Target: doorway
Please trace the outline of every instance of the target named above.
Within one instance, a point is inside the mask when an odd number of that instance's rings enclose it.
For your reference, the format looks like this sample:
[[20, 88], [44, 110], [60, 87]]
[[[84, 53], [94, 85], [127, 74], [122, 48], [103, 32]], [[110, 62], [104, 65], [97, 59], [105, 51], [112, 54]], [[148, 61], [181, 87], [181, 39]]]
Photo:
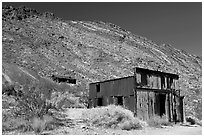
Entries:
[[166, 111], [165, 106], [166, 98], [166, 94], [159, 94], [160, 106], [160, 114], [158, 115], [163, 116], [165, 113], [165, 109]]
[[103, 106], [103, 98], [98, 98], [97, 101], [97, 106]]
[[155, 96], [155, 106], [154, 104], [155, 108], [155, 114], [161, 116], [163, 116], [165, 114], [166, 110], [165, 106], [166, 98], [166, 94], [158, 93], [156, 93]]
[[117, 105], [123, 106], [123, 96], [117, 96]]

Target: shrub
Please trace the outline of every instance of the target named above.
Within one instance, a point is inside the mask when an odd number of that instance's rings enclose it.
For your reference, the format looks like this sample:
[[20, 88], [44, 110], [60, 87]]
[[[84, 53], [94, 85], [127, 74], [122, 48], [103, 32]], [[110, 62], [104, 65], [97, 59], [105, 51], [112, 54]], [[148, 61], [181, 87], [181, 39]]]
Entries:
[[[52, 113], [57, 111], [62, 110], [67, 107], [78, 106], [80, 105], [78, 99], [73, 95], [68, 92], [59, 92], [61, 91], [53, 87], [51, 87], [53, 83], [41, 81], [39, 82], [34, 82], [30, 84], [20, 85], [15, 85], [5, 84], [4, 88], [3, 88], [5, 92], [3, 93], [13, 93], [11, 94], [4, 94], [3, 97], [2, 102], [3, 100], [3, 107], [2, 105], [3, 110], [10, 110], [8, 111], [4, 111], [3, 116], [3, 121], [2, 119], [3, 125], [3, 131], [17, 130], [34, 130], [36, 134], [40, 133], [44, 130], [49, 130], [54, 128], [57, 126], [62, 126], [64, 122], [57, 120], [57, 116]], [[22, 94], [20, 96], [16, 93], [20, 93], [17, 91], [22, 91]], [[9, 111], [9, 116], [11, 117], [7, 117]], [[55, 121], [52, 120], [55, 119]]]
[[53, 123], [53, 118], [52, 117], [48, 115], [44, 115], [42, 119], [38, 117], [34, 117], [32, 123], [32, 127], [35, 133], [38, 134], [42, 133], [42, 131], [44, 131], [48, 126], [52, 121]]
[[2, 132], [6, 131], [19, 130], [19, 129], [23, 131], [26, 131], [31, 130], [30, 124], [29, 121], [22, 119], [24, 118], [18, 118], [11, 117], [7, 118], [8, 119], [2, 121]]
[[35, 117], [43, 117], [43, 115], [47, 114], [49, 109], [52, 107], [50, 103], [46, 101], [48, 100], [47, 99], [43, 93], [36, 84], [29, 86], [28, 90], [24, 91], [23, 90], [23, 95], [20, 97], [16, 97], [16, 103], [17, 103], [14, 109], [14, 112], [16, 116], [22, 116], [27, 120], [33, 119]]
[[187, 123], [188, 122], [192, 125], [196, 124], [202, 126], [202, 121], [201, 121], [198, 119], [192, 116], [187, 116], [186, 119]]
[[148, 125], [151, 127], [157, 127], [158, 128], [164, 126], [170, 126], [173, 124], [171, 123], [170, 123], [166, 117], [166, 115], [164, 115], [161, 117], [157, 115], [155, 116], [154, 116], [147, 121]]
[[[34, 130], [36, 134], [40, 134], [43, 130], [47, 130], [51, 129], [56, 125], [61, 125], [57, 123], [58, 121], [52, 122], [53, 118], [51, 117], [52, 111], [48, 111], [51, 110], [57, 110], [61, 109], [69, 100], [73, 105], [75, 102], [74, 96], [73, 96], [68, 93], [52, 92], [50, 98], [45, 95], [44, 92], [46, 92], [39, 87], [38, 83], [34, 83], [31, 85], [27, 85], [27, 88], [23, 87], [23, 95], [19, 96], [11, 95], [13, 96], [3, 95], [3, 105], [4, 110], [10, 110], [8, 111], [3, 111], [3, 131], [16, 130], [16, 129], [25, 130]], [[10, 99], [11, 98], [14, 100], [10, 101]], [[8, 114], [9, 112], [9, 117], [7, 116]]]
[[82, 116], [88, 123], [92, 125], [97, 126], [108, 128], [117, 128], [125, 130], [137, 129], [141, 129], [142, 127], [139, 120], [136, 118], [135, 118], [133, 113], [129, 110], [125, 109], [122, 107], [120, 106], [110, 105], [108, 106], [95, 108], [89, 109], [88, 110], [83, 112]]
[[[16, 101], [15, 112], [16, 116], [20, 116], [19, 115], [23, 116], [27, 119], [32, 119], [35, 117], [39, 117], [41, 118], [48, 113], [50, 109], [58, 110], [62, 110], [64, 107], [68, 107], [73, 106], [77, 102], [75, 97], [69, 93], [67, 92], [62, 92], [64, 93], [55, 90], [49, 91], [44, 87], [40, 87], [37, 82], [33, 84], [28, 86], [29, 87], [25, 90], [24, 88], [23, 95], [20, 97], [16, 97]], [[47, 93], [50, 92], [52, 93]]]
[[67, 92], [62, 93], [60, 92], [53, 92], [51, 96], [51, 99], [47, 101], [52, 105], [52, 106], [58, 110], [62, 110], [67, 108], [79, 106], [78, 103], [79, 105], [78, 100], [78, 98], [77, 98], [73, 95]]
[[124, 122], [119, 124], [120, 129], [125, 130], [137, 129], [141, 129], [142, 127], [142, 125], [139, 120], [135, 118], [135, 119], [132, 120], [134, 121], [130, 120], [124, 121]]

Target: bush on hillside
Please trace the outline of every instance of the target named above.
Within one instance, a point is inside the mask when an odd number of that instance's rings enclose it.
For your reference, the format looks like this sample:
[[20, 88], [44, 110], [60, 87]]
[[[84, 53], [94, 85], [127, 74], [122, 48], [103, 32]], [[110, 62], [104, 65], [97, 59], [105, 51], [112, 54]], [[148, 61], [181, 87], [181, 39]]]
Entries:
[[120, 106], [110, 105], [108, 106], [95, 108], [89, 109], [82, 114], [82, 117], [90, 124], [94, 126], [98, 126], [106, 128], [117, 128], [125, 130], [137, 129], [141, 129], [142, 127], [142, 125], [138, 119], [134, 117], [134, 115], [131, 111], [124, 108]]
[[[38, 83], [34, 83], [30, 85], [27, 85], [27, 88], [24, 88], [22, 91], [23, 94], [21, 96], [17, 96], [13, 94], [9, 96], [7, 95], [3, 95], [3, 106], [4, 110], [3, 113], [2, 126], [3, 126], [2, 130], [5, 131], [18, 130], [25, 131], [30, 130], [34, 130], [36, 134], [38, 134], [45, 130], [51, 129], [53, 126], [62, 125], [63, 125], [63, 121], [62, 123], [56, 119], [54, 113], [53, 115], [53, 110], [57, 111], [60, 110], [66, 105], [66, 107], [70, 107], [70, 105], [72, 105], [76, 104], [76, 100], [73, 95], [71, 95], [68, 93], [63, 93], [56, 91], [51, 91], [51, 97], [45, 96], [48, 95], [44, 93], [48, 92], [50, 91], [45, 91], [40, 88]], [[16, 88], [12, 88], [13, 91]]]

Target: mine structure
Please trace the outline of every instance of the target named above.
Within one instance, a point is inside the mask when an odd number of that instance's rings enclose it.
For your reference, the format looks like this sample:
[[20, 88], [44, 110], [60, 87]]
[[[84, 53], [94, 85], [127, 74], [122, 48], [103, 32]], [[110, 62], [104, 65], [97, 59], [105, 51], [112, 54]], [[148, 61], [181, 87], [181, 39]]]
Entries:
[[169, 122], [184, 122], [184, 117], [183, 102], [184, 96], [180, 96], [180, 91], [178, 83], [179, 76], [176, 74], [167, 73], [158, 71], [152, 70], [136, 67], [134, 70], [134, 75], [132, 76], [125, 77], [114, 79], [99, 82], [91, 83], [89, 85], [89, 108], [101, 106], [106, 106], [110, 104], [120, 105], [134, 112], [135, 116], [143, 120], [147, 120], [156, 115], [161, 116], [165, 115]]

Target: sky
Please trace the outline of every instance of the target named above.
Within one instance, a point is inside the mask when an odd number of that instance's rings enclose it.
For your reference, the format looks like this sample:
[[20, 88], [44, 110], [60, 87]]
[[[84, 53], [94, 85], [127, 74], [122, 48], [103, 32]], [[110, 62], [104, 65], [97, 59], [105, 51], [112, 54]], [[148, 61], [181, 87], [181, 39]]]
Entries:
[[27, 7], [35, 9], [40, 12], [44, 12], [48, 11], [54, 13], [55, 16], [63, 19], [64, 20], [76, 20], [93, 21], [95, 20], [113, 23], [137, 35], [142, 36], [159, 44], [169, 44], [177, 49], [181, 49], [195, 55], [202, 56], [202, 3], [200, 2], [140, 2], [107, 2], [109, 3], [101, 2], [88, 2], [84, 3], [80, 2], [73, 3], [69, 2], [21, 2], [15, 3], [3, 3], [3, 5], [9, 5], [17, 7], [23, 5]]

